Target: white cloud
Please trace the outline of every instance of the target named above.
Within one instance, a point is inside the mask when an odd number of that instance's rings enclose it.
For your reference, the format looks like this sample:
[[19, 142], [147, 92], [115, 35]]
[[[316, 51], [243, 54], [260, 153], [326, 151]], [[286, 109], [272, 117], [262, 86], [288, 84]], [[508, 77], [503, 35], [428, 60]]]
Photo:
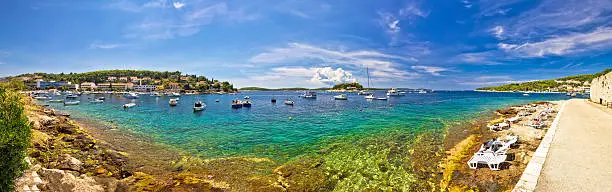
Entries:
[[326, 67], [324, 68], [317, 68], [315, 74], [312, 76], [311, 81], [316, 83], [319, 82], [324, 83], [328, 85], [332, 85], [340, 83], [352, 82], [356, 82], [356, 81], [355, 77], [354, 79], [352, 73], [345, 71], [341, 68], [333, 69], [330, 67]]
[[480, 81], [499, 80], [507, 80], [512, 79], [512, 77], [507, 75], [503, 75], [499, 76], [480, 76], [474, 79]]
[[586, 51], [612, 47], [612, 28], [599, 28], [595, 30], [587, 33], [576, 33], [564, 36], [556, 37], [533, 43], [513, 44], [499, 43], [498, 47], [503, 50], [519, 57], [542, 57], [550, 55], [562, 56], [569, 54], [582, 52]]
[[269, 51], [261, 53], [252, 57], [249, 61], [253, 63], [285, 64], [288, 62], [303, 62], [303, 61], [325, 65], [339, 65], [359, 69], [369, 67], [371, 71], [370, 75], [380, 77], [388, 80], [393, 77], [396, 80], [413, 78], [416, 74], [400, 69], [399, 62], [416, 62], [415, 58], [387, 54], [374, 51], [339, 51], [321, 48], [305, 44], [291, 43], [287, 47], [270, 49]]
[[504, 31], [504, 28], [501, 26], [495, 26], [494, 28], [490, 29], [491, 33], [497, 38], [499, 39], [503, 39], [502, 33], [503, 35]]
[[422, 66], [418, 65], [420, 66], [411, 66], [412, 69], [415, 70], [423, 72], [429, 73], [434, 76], [441, 76], [440, 72], [449, 71], [451, 71], [451, 69], [441, 67], [427, 66]]
[[108, 44], [96, 42], [95, 42], [89, 45], [90, 50], [91, 49], [112, 49], [120, 47], [125, 46], [124, 44]]
[[308, 19], [306, 18], [310, 18], [310, 16], [303, 12], [296, 10], [289, 10], [288, 12], [293, 15], [303, 18]]
[[185, 4], [180, 2], [173, 2], [173, 6], [174, 8], [179, 9], [183, 7], [184, 5], [185, 7]]
[[302, 67], [279, 67], [270, 69], [271, 72], [268, 72], [262, 75], [255, 76], [248, 78], [255, 82], [247, 82], [250, 84], [257, 85], [262, 82], [279, 81], [286, 83], [289, 82], [294, 82], [294, 85], [289, 86], [307, 86], [311, 87], [316, 86], [330, 86], [336, 84], [356, 81], [351, 72], [346, 71], [342, 68], [322, 67], [312, 67], [308, 68]]
[[401, 25], [406, 23], [411, 24], [415, 19], [420, 18], [424, 19], [428, 17], [430, 13], [429, 11], [424, 11], [419, 9], [416, 5], [412, 4], [396, 11], [389, 12], [385, 11], [378, 11], [379, 18], [377, 19], [378, 23], [383, 29], [386, 34], [390, 37], [390, 45], [395, 45], [403, 41], [401, 31]]

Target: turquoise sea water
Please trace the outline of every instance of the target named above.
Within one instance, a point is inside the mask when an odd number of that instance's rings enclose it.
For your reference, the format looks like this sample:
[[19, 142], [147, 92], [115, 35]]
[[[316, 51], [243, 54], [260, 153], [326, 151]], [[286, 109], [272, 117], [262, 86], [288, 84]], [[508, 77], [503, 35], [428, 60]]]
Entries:
[[[154, 97], [142, 94], [139, 99], [131, 100], [119, 95], [102, 94], [81, 96], [81, 105], [65, 106], [61, 104], [48, 103], [54, 108], [68, 112], [75, 118], [84, 118], [101, 122], [109, 127], [117, 125], [119, 129], [128, 130], [153, 138], [157, 142], [170, 145], [204, 158], [239, 156], [269, 157], [280, 161], [284, 161], [299, 155], [319, 149], [322, 145], [351, 136], [373, 136], [395, 132], [418, 132], [424, 130], [440, 130], [463, 121], [471, 120], [480, 114], [505, 106], [536, 101], [569, 99], [563, 94], [550, 93], [546, 94], [533, 93], [529, 96], [524, 96], [520, 93], [497, 93], [466, 91], [438, 91], [426, 94], [409, 93], [405, 96], [391, 98], [387, 101], [367, 101], [360, 95], [348, 94], [349, 99], [345, 101], [333, 99], [334, 93], [319, 93], [316, 100], [300, 98], [300, 92], [246, 92], [235, 95], [184, 95], [180, 98], [178, 107], [168, 106], [169, 97]], [[252, 108], [231, 109], [231, 100], [238, 98], [242, 100], [245, 95], [251, 96]], [[193, 102], [200, 100], [207, 104], [207, 110], [200, 112], [193, 112]], [[105, 103], [88, 103], [88, 98], [95, 98], [100, 96], [106, 97]], [[121, 105], [134, 101], [138, 106], [124, 110]], [[289, 97], [296, 102], [294, 106], [284, 105], [283, 101]], [[277, 99], [276, 103], [269, 102], [272, 97]], [[375, 93], [380, 96], [384, 95], [383, 91]]]

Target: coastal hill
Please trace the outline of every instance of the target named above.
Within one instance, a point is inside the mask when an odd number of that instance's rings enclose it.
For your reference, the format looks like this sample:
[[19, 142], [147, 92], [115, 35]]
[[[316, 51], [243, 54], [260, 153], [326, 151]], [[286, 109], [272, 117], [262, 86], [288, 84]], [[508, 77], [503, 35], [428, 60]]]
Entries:
[[583, 92], [587, 91], [589, 87], [592, 80], [605, 74], [612, 71], [612, 69], [606, 69], [603, 71], [598, 73], [592, 74], [585, 74], [570, 76], [565, 77], [552, 80], [544, 80], [532, 81], [520, 83], [514, 83], [497, 86], [493, 86], [477, 88], [476, 90], [491, 91], [538, 91], [561, 92]]
[[236, 90], [229, 82], [212, 79], [202, 76], [183, 74], [179, 71], [172, 72], [166, 71], [132, 70], [100, 70], [91, 72], [77, 73], [39, 73], [23, 74], [9, 78], [20, 80], [31, 87], [38, 89], [47, 89], [51, 88], [64, 89], [75, 89], [77, 84], [83, 90], [104, 90], [104, 89], [117, 91], [130, 90], [138, 90], [138, 88], [145, 88], [149, 91], [175, 90], [188, 91], [217, 91], [232, 92]]

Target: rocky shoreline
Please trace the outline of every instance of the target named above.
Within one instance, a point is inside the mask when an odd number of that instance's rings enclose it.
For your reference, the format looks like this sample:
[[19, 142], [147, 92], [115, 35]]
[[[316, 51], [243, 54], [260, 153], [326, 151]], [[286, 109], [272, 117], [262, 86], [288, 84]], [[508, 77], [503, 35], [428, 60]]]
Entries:
[[[388, 188], [395, 190], [420, 190], [463, 191], [468, 190], [491, 191], [508, 191], [515, 184], [539, 141], [533, 140], [521, 142], [505, 170], [495, 172], [487, 169], [470, 170], [465, 163], [483, 140], [509, 133], [505, 132], [490, 132], [486, 126], [489, 122], [499, 118], [508, 117], [517, 113], [507, 109], [498, 110], [494, 116], [486, 115], [471, 122], [449, 127], [445, 133], [429, 132], [414, 134], [399, 133], [380, 138], [365, 139], [355, 146], [338, 144], [322, 149], [317, 153], [304, 155], [282, 164], [266, 158], [246, 157], [203, 159], [191, 156], [165, 146], [157, 145], [136, 136], [110, 130], [97, 129], [91, 122], [80, 120], [76, 123], [63, 114], [30, 101], [26, 105], [27, 116], [33, 122], [32, 135], [32, 146], [28, 153], [32, 166], [21, 179], [17, 181], [17, 189], [22, 191], [26, 185], [30, 188], [34, 185], [42, 191], [311, 191], [332, 190], [345, 184], [350, 186], [343, 177], [376, 178], [387, 180], [402, 178], [404, 183], [379, 184], [383, 186], [393, 185], [400, 186], [405, 185], [405, 188]], [[367, 169], [367, 164], [378, 164], [372, 173], [361, 171], [353, 174], [353, 170]], [[347, 164], [337, 164], [348, 161]], [[406, 176], [394, 175], [400, 173]], [[374, 184], [371, 189], [377, 189]]]

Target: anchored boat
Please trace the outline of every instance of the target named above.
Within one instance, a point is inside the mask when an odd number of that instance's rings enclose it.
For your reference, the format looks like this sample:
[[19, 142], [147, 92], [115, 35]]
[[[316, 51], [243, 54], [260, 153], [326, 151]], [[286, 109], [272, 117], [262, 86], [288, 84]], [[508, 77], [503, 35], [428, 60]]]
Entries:
[[194, 112], [199, 111], [201, 111], [205, 109], [206, 108], [206, 104], [202, 103], [204, 102], [198, 101], [194, 103], [194, 108], [193, 106]]

